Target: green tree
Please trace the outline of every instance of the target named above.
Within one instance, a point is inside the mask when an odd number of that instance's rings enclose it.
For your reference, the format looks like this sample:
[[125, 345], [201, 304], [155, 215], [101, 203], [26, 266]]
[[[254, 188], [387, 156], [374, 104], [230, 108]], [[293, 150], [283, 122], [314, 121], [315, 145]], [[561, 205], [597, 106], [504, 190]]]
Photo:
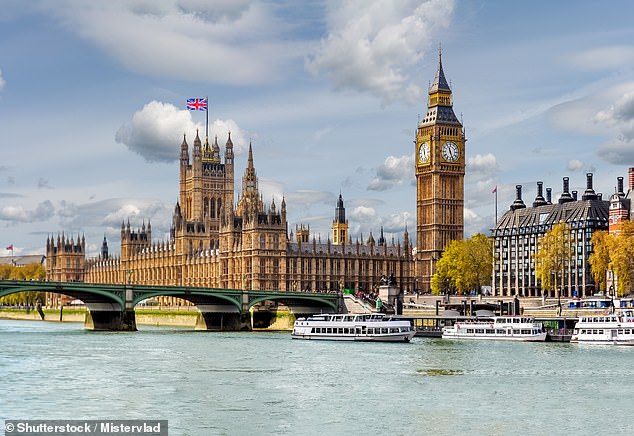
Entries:
[[464, 293], [474, 290], [479, 292], [482, 286], [491, 282], [493, 256], [491, 242], [484, 234], [477, 234], [466, 240], [453, 240], [446, 247], [441, 258], [436, 265], [436, 271], [431, 282], [432, 293], [437, 294], [453, 290]]
[[479, 291], [482, 286], [491, 284], [493, 264], [493, 252], [492, 241], [484, 234], [478, 233], [466, 241], [466, 273], [469, 275], [468, 282], [472, 284], [472, 287]]
[[556, 290], [558, 295], [564, 283], [566, 270], [574, 253], [574, 248], [571, 243], [571, 231], [570, 226], [563, 222], [556, 224], [540, 238], [538, 249], [536, 253], [536, 278], [540, 280], [542, 289], [546, 291]]
[[592, 252], [589, 258], [589, 262], [591, 269], [591, 274], [597, 286], [598, 290], [605, 290], [607, 286], [606, 279], [607, 272], [610, 268], [610, 245], [612, 242], [612, 236], [606, 231], [598, 231], [593, 234], [591, 241], [592, 245]]

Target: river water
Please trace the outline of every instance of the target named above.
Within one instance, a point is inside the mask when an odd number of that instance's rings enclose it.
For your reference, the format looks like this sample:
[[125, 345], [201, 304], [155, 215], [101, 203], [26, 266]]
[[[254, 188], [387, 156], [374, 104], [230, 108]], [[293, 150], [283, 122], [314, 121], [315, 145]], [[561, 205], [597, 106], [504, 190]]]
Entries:
[[82, 324], [0, 320], [0, 419], [168, 419], [170, 435], [451, 435], [543, 435], [547, 434], [602, 435], [634, 434], [634, 422], [630, 413], [634, 400], [634, 347], [583, 346], [557, 343], [512, 343], [489, 341], [456, 341], [416, 338], [409, 344], [328, 342], [291, 340], [289, 333], [213, 333], [170, 328], [146, 328], [134, 333], [109, 333], [84, 331]]

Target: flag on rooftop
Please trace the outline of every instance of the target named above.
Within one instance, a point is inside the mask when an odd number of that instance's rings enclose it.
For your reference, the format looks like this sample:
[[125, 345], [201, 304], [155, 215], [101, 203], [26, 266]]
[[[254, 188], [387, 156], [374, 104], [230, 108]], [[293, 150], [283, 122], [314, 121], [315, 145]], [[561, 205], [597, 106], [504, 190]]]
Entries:
[[187, 99], [187, 109], [189, 110], [193, 110], [206, 111], [207, 109], [207, 98], [191, 98]]
[[14, 248], [12, 244], [8, 246], [7, 245], [6, 250], [11, 250], [12, 252]]
[[496, 193], [497, 191], [497, 186], [495, 186], [495, 187], [492, 192], [492, 193]]

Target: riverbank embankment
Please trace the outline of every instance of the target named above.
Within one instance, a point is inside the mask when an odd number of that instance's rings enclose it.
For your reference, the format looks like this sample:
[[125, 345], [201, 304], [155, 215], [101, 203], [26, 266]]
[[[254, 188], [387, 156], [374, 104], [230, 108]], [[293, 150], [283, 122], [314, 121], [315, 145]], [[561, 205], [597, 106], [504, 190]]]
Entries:
[[[171, 327], [195, 328], [200, 311], [186, 306], [174, 308], [135, 308], [136, 324], [144, 326]], [[85, 322], [86, 311], [85, 307], [74, 308], [64, 307], [63, 309], [57, 308], [43, 308], [44, 319], [36, 309], [29, 310], [20, 308], [0, 308], [0, 319], [25, 320], [33, 320], [51, 322], [70, 322], [81, 323]], [[254, 322], [254, 330], [277, 330], [284, 331], [292, 329], [295, 318], [292, 313], [284, 311], [278, 311], [267, 318], [267, 323], [258, 329], [258, 322]]]

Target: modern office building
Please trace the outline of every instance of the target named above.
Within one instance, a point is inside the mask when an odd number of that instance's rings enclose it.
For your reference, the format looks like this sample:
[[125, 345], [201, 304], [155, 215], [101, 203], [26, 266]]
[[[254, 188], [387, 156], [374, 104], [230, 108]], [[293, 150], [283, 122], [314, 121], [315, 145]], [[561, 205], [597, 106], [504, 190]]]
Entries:
[[615, 193], [607, 201], [593, 189], [593, 176], [590, 172], [586, 176], [586, 188], [579, 199], [577, 191], [569, 191], [569, 177], [563, 177], [563, 191], [556, 203], [551, 200], [552, 188], [547, 188], [545, 198], [543, 194], [543, 182], [537, 182], [537, 194], [531, 208], [527, 207], [522, 198], [522, 185], [516, 186], [516, 198], [492, 230], [494, 248], [493, 291], [495, 295], [541, 296], [545, 293], [535, 272], [536, 254], [542, 236], [555, 225], [564, 222], [570, 227], [569, 241], [574, 253], [559, 277], [561, 285], [549, 296], [591, 296], [598, 290], [592, 277], [588, 261], [592, 250], [591, 240], [594, 233], [600, 230], [618, 231], [619, 223], [623, 220], [632, 218], [632, 198], [634, 194], [634, 168], [629, 168], [629, 192], [624, 192], [623, 177], [618, 177]]

